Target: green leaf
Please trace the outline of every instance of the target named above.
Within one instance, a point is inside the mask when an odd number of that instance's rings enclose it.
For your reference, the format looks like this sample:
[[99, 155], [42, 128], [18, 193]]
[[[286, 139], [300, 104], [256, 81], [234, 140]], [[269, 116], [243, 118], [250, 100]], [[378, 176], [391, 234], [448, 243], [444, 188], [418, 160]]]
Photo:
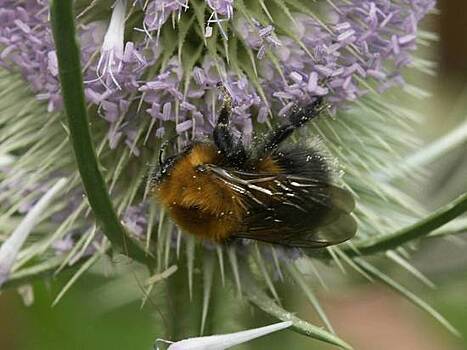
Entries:
[[71, 140], [78, 168], [89, 203], [97, 220], [113, 247], [137, 261], [145, 263], [149, 263], [151, 259], [147, 256], [143, 249], [130, 239], [123, 228], [114, 210], [101, 173], [91, 137], [84, 95], [82, 74], [80, 60], [80, 52], [76, 41], [74, 20], [72, 10], [72, 0], [54, 0], [51, 5], [51, 21], [55, 46], [57, 54], [60, 80]]

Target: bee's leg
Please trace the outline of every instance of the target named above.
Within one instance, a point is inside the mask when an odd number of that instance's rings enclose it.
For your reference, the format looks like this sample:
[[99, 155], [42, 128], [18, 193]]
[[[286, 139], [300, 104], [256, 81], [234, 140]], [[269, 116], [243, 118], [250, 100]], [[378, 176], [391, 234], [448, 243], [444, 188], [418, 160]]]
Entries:
[[318, 116], [321, 111], [326, 108], [325, 104], [323, 102], [323, 98], [319, 97], [318, 99], [306, 106], [293, 111], [288, 118], [289, 122], [272, 131], [266, 137], [263, 143], [260, 147], [261, 153], [267, 153], [276, 148], [286, 139], [291, 135], [294, 130], [300, 127], [317, 116]]
[[219, 114], [218, 120], [213, 132], [213, 139], [215, 144], [219, 150], [227, 159], [230, 162], [234, 165], [239, 166], [245, 162], [246, 158], [246, 153], [241, 141], [236, 138], [231, 131], [229, 125], [229, 120], [232, 113], [232, 98], [225, 87], [219, 83], [218, 87], [223, 92], [224, 98], [221, 110]]

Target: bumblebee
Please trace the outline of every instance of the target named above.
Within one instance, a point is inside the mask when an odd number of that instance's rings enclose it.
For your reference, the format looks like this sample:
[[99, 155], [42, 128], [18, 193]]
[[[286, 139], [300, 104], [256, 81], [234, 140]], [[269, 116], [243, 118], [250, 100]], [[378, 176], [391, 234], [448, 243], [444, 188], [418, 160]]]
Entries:
[[288, 116], [288, 121], [265, 136], [256, 145], [246, 149], [239, 138], [235, 137], [228, 123], [232, 110], [232, 98], [224, 86], [218, 85], [225, 97], [212, 136], [213, 142], [194, 142], [179, 153], [163, 160], [163, 146], [159, 156], [159, 167], [151, 176], [151, 193], [166, 208], [177, 225], [184, 231], [200, 238], [217, 242], [226, 242], [237, 239], [251, 239], [290, 247], [321, 248], [348, 240], [355, 235], [357, 224], [350, 214], [354, 208], [354, 200], [349, 192], [332, 184], [330, 168], [325, 158], [319, 151], [308, 146], [282, 144], [294, 131], [317, 116], [326, 107], [321, 97], [303, 108], [295, 108]]

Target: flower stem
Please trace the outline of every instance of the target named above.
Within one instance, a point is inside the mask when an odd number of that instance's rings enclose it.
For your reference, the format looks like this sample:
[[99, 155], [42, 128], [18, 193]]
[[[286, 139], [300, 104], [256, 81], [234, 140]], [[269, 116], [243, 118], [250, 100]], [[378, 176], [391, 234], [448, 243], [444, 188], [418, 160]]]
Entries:
[[396, 248], [403, 244], [413, 240], [427, 235], [436, 229], [444, 225], [453, 220], [467, 211], [467, 193], [465, 193], [445, 206], [439, 209], [425, 218], [412, 225], [390, 234], [366, 239], [354, 244], [356, 250], [349, 249], [345, 249], [346, 253], [351, 256], [366, 255], [372, 254]]
[[144, 250], [128, 237], [114, 210], [103, 178], [100, 170], [90, 132], [84, 94], [80, 60], [80, 52], [75, 36], [75, 29], [72, 6], [73, 0], [53, 0], [51, 6], [51, 21], [58, 62], [60, 80], [63, 98], [71, 136], [71, 140], [78, 168], [90, 206], [104, 233], [110, 241], [113, 247], [137, 261], [144, 263], [150, 263], [150, 259]]

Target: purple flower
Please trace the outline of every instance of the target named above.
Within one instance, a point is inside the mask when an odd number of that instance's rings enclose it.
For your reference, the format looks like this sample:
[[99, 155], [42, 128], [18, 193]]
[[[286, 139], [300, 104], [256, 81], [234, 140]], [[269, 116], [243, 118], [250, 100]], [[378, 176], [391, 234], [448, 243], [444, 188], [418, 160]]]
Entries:
[[[374, 83], [380, 92], [394, 85], [404, 83], [400, 73], [401, 68], [410, 63], [410, 52], [415, 49], [415, 41], [418, 21], [434, 6], [434, 1], [407, 1], [403, 4], [383, 0], [379, 1], [337, 1], [329, 14], [330, 19], [326, 25], [307, 15], [295, 15], [296, 24], [295, 31], [298, 40], [290, 37], [279, 37], [281, 45], [276, 45], [275, 50], [280, 63], [281, 75], [277, 71], [277, 67], [270, 60], [260, 60], [265, 78], [264, 85], [271, 95], [279, 99], [282, 105], [286, 105], [291, 101], [308, 101], [314, 96], [328, 95], [328, 102], [338, 104], [350, 100], [354, 100], [367, 93], [366, 89], [361, 88], [361, 81], [366, 80]], [[256, 26], [244, 24], [239, 31], [246, 43], [261, 54], [264, 49], [257, 36], [251, 35]]]
[[151, 32], [156, 31], [158, 36], [161, 28], [172, 14], [178, 11], [179, 13], [183, 9], [188, 9], [188, 0], [151, 0], [145, 9], [145, 14], [143, 22], [143, 30], [151, 37]]
[[194, 67], [192, 72], [194, 81], [186, 93], [182, 93], [182, 83], [184, 75], [183, 69], [174, 56], [169, 62], [167, 69], [151, 80], [145, 83], [139, 90], [145, 94], [143, 99], [151, 105], [147, 110], [151, 117], [156, 119], [161, 127], [165, 121], [172, 120], [177, 122], [177, 132], [182, 133], [189, 130], [198, 137], [210, 135], [215, 124], [216, 116], [214, 109], [218, 99], [215, 87], [220, 80], [225, 81], [234, 99], [233, 124], [238, 127], [239, 131], [245, 139], [250, 139], [252, 131], [251, 112], [253, 107], [263, 108], [264, 104], [246, 78], [232, 73], [225, 77], [221, 77], [214, 62], [208, 58], [199, 66]]
[[257, 58], [261, 60], [264, 56], [267, 50], [278, 47], [282, 45], [281, 41], [278, 39], [274, 33], [275, 28], [271, 25], [264, 26], [254, 19], [252, 24], [249, 24], [245, 18], [241, 18], [236, 26], [242, 37], [249, 46], [257, 50], [258, 49]]
[[[36, 94], [37, 99], [47, 101], [49, 112], [60, 110], [62, 106], [58, 76], [58, 71], [56, 55], [53, 44], [52, 36], [48, 18], [48, 3], [41, 1], [28, 1], [19, 5], [14, 1], [1, 1], [0, 18], [2, 22], [0, 29], [0, 45], [3, 49], [0, 55], [0, 65], [11, 70], [20, 70], [25, 79], [31, 84], [31, 88]], [[93, 23], [80, 26], [80, 34], [83, 62], [88, 62], [91, 56], [97, 49], [101, 39], [96, 33], [100, 23]]]
[[[387, 0], [365, 1], [336, 1], [334, 6], [324, 6], [328, 16], [320, 21], [305, 14], [297, 13], [287, 29], [294, 36], [275, 36], [275, 23], [264, 23], [239, 11], [233, 24], [234, 0], [206, 0], [208, 11], [206, 25], [217, 23], [223, 36], [238, 47], [244, 44], [256, 52], [256, 83], [252, 84], [251, 71], [233, 70], [226, 62], [207, 54], [205, 58], [200, 57], [190, 73], [185, 71], [179, 56], [175, 56], [159, 70], [152, 70], [164, 48], [150, 34], [156, 30], [158, 34], [172, 14], [177, 21], [181, 16], [194, 16], [189, 0], [151, 0], [143, 10], [143, 34], [133, 31], [132, 40], [124, 41], [127, 0], [117, 0], [106, 33], [102, 22], [93, 22], [79, 27], [83, 64], [85, 71], [87, 100], [98, 107], [98, 115], [109, 122], [109, 145], [114, 149], [121, 141], [132, 146], [133, 154], [138, 154], [138, 147], [134, 146], [136, 131], [145, 119], [138, 110], [146, 111], [154, 128], [150, 135], [160, 137], [165, 134], [166, 121], [176, 121], [176, 132], [185, 135], [191, 134], [196, 137], [209, 135], [215, 122], [217, 101], [216, 82], [222, 81], [229, 86], [234, 98], [234, 124], [246, 140], [250, 139], [253, 119], [263, 123], [271, 111], [272, 115], [285, 113], [295, 103], [306, 103], [317, 96], [327, 96], [327, 100], [335, 106], [356, 99], [367, 93], [364, 81], [380, 91], [404, 83], [399, 71], [410, 62], [410, 54], [415, 47], [417, 23], [435, 4], [432, 0], [407, 0], [395, 3]], [[4, 1], [0, 16], [4, 23], [0, 31], [0, 44], [5, 47], [1, 55], [1, 64], [10, 68], [19, 67], [39, 98], [48, 101], [50, 111], [61, 109], [55, 52], [53, 48], [47, 14], [47, 7], [42, 1], [36, 0], [21, 6], [12, 1]], [[198, 37], [194, 26], [185, 43], [207, 40]], [[96, 51], [100, 51], [100, 57], [95, 59]], [[191, 72], [193, 79], [186, 84]]]
[[53, 48], [50, 30], [47, 24], [48, 9], [45, 3], [37, 1], [27, 1], [22, 6], [18, 6], [15, 1], [2, 1], [0, 8], [0, 20], [2, 24], [0, 28], [0, 45], [2, 49], [0, 56], [0, 65], [9, 69], [20, 69], [24, 77], [31, 85], [32, 90], [36, 92], [38, 99], [48, 101], [48, 110], [53, 111], [61, 108], [61, 100], [57, 76], [56, 59]]
[[123, 223], [129, 232], [135, 236], [142, 238], [145, 236], [147, 227], [148, 203], [142, 203], [136, 206], [131, 206], [127, 208], [123, 216]]
[[206, 2], [211, 9], [216, 13], [226, 17], [230, 19], [233, 15], [233, 6], [234, 0], [206, 0]]

